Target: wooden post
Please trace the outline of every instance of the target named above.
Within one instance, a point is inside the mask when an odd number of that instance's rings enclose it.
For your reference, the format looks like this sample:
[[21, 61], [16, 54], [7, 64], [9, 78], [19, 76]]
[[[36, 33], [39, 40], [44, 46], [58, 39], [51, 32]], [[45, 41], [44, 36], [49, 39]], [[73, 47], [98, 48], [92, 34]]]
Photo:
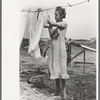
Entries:
[[[73, 57], [70, 59], [72, 60], [78, 56], [85, 51], [83, 50], [77, 54]], [[83, 63], [84, 63], [84, 62], [83, 61]]]
[[69, 60], [69, 64], [71, 61], [71, 43], [70, 43], [69, 47], [70, 45], [69, 49], [70, 48]]
[[85, 72], [85, 48], [83, 54], [83, 55], [84, 67], [84, 74]]
[[68, 65], [71, 61], [71, 44], [68, 44], [67, 57], [67, 67]]
[[69, 45], [67, 43], [67, 67], [69, 63]]

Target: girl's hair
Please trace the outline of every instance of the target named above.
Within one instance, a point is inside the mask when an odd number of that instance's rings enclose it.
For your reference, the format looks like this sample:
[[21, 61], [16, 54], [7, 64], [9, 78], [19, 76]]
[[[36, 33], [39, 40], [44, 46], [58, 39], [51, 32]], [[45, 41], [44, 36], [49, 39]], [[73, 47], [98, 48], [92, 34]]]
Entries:
[[63, 18], [67, 17], [66, 16], [66, 12], [65, 8], [62, 8], [61, 6], [57, 6], [59, 7], [56, 7], [55, 11], [58, 11], [62, 17]]

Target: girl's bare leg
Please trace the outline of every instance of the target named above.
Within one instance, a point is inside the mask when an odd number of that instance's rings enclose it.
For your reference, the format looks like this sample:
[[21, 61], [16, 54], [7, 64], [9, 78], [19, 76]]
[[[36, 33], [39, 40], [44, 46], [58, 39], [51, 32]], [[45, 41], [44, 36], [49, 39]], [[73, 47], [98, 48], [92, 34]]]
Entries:
[[66, 79], [61, 79], [62, 85], [62, 94], [63, 98], [66, 98], [67, 97], [66, 90]]
[[56, 96], [60, 94], [60, 79], [55, 79], [56, 85], [56, 92], [52, 95], [55, 96]]

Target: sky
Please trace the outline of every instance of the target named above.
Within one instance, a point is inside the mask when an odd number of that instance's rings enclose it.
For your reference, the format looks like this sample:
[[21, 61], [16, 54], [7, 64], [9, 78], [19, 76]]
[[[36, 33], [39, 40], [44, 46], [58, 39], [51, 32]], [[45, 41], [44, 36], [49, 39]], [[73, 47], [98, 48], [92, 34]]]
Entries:
[[[97, 22], [98, 12], [98, 0], [90, 0], [89, 4], [88, 2], [87, 2], [80, 5], [75, 6], [71, 7], [66, 7], [67, 17], [66, 15], [66, 20], [68, 24], [68, 28], [67, 30], [66, 37], [76, 39], [87, 39], [91, 38], [96, 37], [98, 24]], [[86, 0], [20, 0], [20, 11], [24, 9], [31, 8], [41, 8], [39, 7], [43, 8], [41, 9], [48, 8], [59, 6], [65, 6], [69, 4], [67, 3], [73, 4], [78, 3]], [[52, 10], [48, 13], [50, 13], [52, 19], [54, 20], [53, 17], [54, 17], [53, 13], [54, 15], [54, 10]], [[44, 34], [46, 33], [44, 31], [43, 37], [48, 37], [48, 34]]]

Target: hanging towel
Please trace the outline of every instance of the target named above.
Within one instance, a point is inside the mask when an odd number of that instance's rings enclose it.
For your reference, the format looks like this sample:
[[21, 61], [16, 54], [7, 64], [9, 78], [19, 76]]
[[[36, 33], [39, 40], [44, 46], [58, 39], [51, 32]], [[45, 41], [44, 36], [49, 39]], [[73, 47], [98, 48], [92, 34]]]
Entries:
[[21, 45], [25, 32], [28, 21], [28, 12], [21, 12], [20, 19], [20, 38], [19, 47]]
[[41, 55], [40, 50], [39, 45], [37, 49], [35, 52], [31, 52], [31, 56], [33, 56], [37, 58], [37, 59], [41, 57]]
[[29, 21], [29, 46], [31, 42], [33, 38], [33, 37], [35, 34], [34, 33], [36, 28], [37, 18], [37, 12], [32, 13], [31, 11], [29, 14], [29, 19], [28, 17]]
[[39, 20], [37, 24], [37, 29], [36, 27], [35, 34], [36, 34], [34, 38], [32, 39], [28, 52], [30, 54], [32, 50], [33, 52], [38, 49], [38, 45], [41, 35], [43, 27], [44, 22], [44, 18], [46, 14], [46, 10], [45, 12], [44, 10], [42, 20]]
[[[29, 18], [29, 47], [31, 43], [31, 42], [35, 37], [36, 36], [35, 32], [37, 25], [38, 20], [37, 19], [37, 12], [31, 13], [30, 11], [29, 15], [28, 20]], [[35, 52], [32, 52], [31, 50], [31, 56], [35, 56], [37, 58], [41, 57], [39, 45], [37, 49]]]

